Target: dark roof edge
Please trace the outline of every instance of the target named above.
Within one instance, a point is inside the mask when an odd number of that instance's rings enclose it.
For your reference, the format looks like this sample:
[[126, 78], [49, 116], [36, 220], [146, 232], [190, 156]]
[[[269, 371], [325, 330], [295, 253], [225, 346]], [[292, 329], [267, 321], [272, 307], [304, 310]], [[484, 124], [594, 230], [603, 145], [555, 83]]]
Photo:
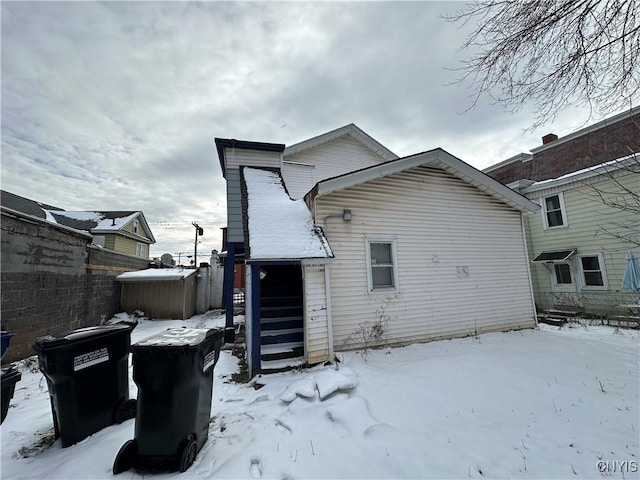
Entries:
[[223, 175], [226, 176], [224, 149], [227, 148], [238, 148], [252, 150], [256, 150], [283, 153], [286, 145], [282, 144], [260, 142], [231, 139], [217, 138], [216, 136], [215, 141], [216, 147]]

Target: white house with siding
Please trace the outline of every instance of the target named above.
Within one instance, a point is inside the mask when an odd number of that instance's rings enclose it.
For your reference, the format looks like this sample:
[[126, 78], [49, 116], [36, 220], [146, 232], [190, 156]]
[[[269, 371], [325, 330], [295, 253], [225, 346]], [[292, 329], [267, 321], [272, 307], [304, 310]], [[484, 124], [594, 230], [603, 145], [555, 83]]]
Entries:
[[[292, 363], [286, 353], [292, 353], [300, 363], [311, 364], [333, 360], [335, 351], [362, 347], [362, 332], [375, 327], [378, 337], [368, 345], [400, 345], [481, 333], [535, 327], [536, 320], [523, 225], [525, 215], [537, 212], [541, 207], [439, 148], [400, 159], [366, 135], [359, 138], [357, 126], [346, 126], [353, 134], [332, 136], [340, 129], [282, 151], [281, 165], [245, 165], [238, 170], [240, 199], [237, 206], [242, 215], [242, 247], [235, 245], [248, 265], [246, 301], [250, 372], [278, 369]], [[325, 242], [329, 253], [317, 256], [276, 248], [278, 242], [290, 241], [290, 229], [276, 228], [270, 234], [274, 255], [253, 256], [252, 236], [265, 234], [253, 222], [251, 193], [260, 187], [245, 175], [248, 170], [270, 178], [279, 186], [277, 196], [297, 210], [304, 200], [309, 212], [305, 230]], [[229, 175], [228, 155], [239, 158], [237, 149], [242, 146], [258, 151], [263, 144], [268, 154], [273, 145], [216, 139], [220, 160]], [[290, 163], [312, 166], [314, 184], [302, 199], [296, 199], [309, 184], [309, 176], [286, 173]], [[277, 208], [284, 215], [285, 207]]]

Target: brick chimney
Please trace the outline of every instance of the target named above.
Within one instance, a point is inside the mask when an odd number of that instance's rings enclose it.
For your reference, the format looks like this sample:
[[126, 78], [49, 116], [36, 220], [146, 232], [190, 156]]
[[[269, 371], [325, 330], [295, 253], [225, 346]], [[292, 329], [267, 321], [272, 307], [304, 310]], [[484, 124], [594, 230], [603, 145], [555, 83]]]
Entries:
[[543, 145], [545, 145], [554, 141], [558, 139], [558, 136], [552, 133], [550, 133], [542, 137], [542, 141]]

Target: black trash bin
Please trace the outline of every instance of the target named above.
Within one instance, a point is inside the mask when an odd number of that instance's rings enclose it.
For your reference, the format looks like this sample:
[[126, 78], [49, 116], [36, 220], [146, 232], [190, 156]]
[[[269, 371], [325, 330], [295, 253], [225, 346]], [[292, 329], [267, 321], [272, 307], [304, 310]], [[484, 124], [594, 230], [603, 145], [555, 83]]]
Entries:
[[213, 386], [213, 370], [219, 356], [224, 334], [224, 329], [172, 328], [143, 340], [132, 345], [133, 365], [133, 378], [138, 387], [138, 406], [135, 423], [135, 438], [125, 443], [116, 456], [113, 467], [114, 474], [133, 469], [144, 471], [164, 470], [184, 472], [191, 466], [208, 437]]
[[7, 366], [1, 367], [1, 416], [0, 423], [2, 423], [6, 417], [8, 410], [10, 401], [13, 397], [16, 383], [21, 379], [21, 374], [13, 364]]
[[37, 338], [33, 347], [38, 354], [39, 368], [47, 380], [56, 438], [61, 438], [63, 448], [74, 444], [103, 428], [135, 417], [136, 401], [129, 398], [128, 358], [132, 325], [119, 324], [95, 326]]

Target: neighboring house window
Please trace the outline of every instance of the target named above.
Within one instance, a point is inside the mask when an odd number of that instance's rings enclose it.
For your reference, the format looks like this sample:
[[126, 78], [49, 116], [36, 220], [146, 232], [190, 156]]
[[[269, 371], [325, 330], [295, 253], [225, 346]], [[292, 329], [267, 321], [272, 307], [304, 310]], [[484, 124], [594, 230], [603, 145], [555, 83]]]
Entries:
[[596, 287], [607, 288], [606, 277], [603, 258], [601, 254], [597, 254], [593, 255], [584, 255], [580, 256], [580, 264], [582, 272], [584, 285], [586, 287]]
[[555, 274], [556, 280], [556, 284], [569, 284], [573, 283], [571, 275], [570, 267], [568, 264], [561, 263], [557, 264], [554, 264]]
[[134, 219], [133, 222], [133, 233], [138, 234], [139, 227], [139, 223], [138, 219]]
[[397, 289], [397, 264], [395, 252], [395, 241], [383, 239], [367, 239], [367, 255], [368, 275], [369, 291]]
[[147, 258], [148, 256], [147, 250], [148, 246], [146, 244], [138, 242], [137, 245], [136, 252], [136, 256], [144, 258]]
[[567, 226], [565, 205], [562, 193], [550, 196], [544, 198], [542, 204], [542, 211], [544, 218], [544, 224], [546, 229], [552, 228], [563, 227]]
[[106, 246], [105, 245], [105, 236], [103, 235], [94, 235], [93, 237], [92, 244], [102, 247]]

